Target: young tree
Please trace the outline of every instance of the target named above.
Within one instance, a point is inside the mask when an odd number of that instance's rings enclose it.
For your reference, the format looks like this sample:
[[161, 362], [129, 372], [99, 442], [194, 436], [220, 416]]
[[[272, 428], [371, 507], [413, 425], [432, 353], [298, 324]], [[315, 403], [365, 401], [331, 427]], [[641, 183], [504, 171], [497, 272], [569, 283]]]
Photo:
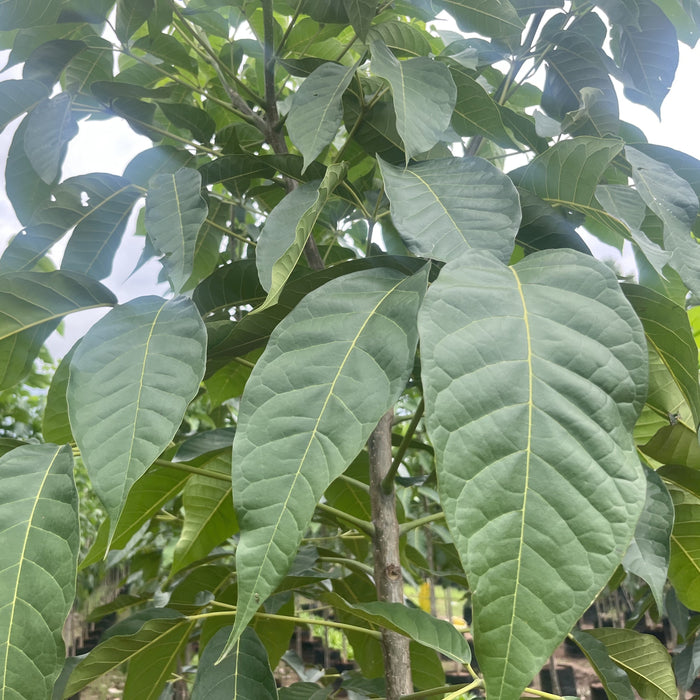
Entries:
[[[0, 83], [0, 120], [4, 127], [20, 116], [6, 164], [8, 197], [23, 227], [0, 257], [0, 390], [23, 382], [44, 342], [66, 314], [102, 306], [113, 307], [62, 360], [49, 390], [41, 444], [0, 445], [0, 697], [44, 699], [74, 694], [92, 680], [128, 661], [125, 698], [158, 698], [172, 684], [187, 646], [199, 642], [191, 697], [277, 698], [272, 672], [296, 625], [294, 592], [322, 601], [336, 612], [326, 623], [345, 630], [361, 670], [329, 685], [300, 684], [293, 697], [330, 697], [341, 683], [358, 697], [454, 697], [483, 686], [489, 700], [518, 699], [530, 681], [605, 587], [616, 587], [625, 573], [643, 580], [641, 609], [661, 611], [670, 590], [683, 650], [672, 660], [657, 640], [626, 628], [572, 632], [612, 698], [670, 699], [691, 684], [699, 664], [700, 565], [700, 395], [691, 303], [700, 292], [699, 160], [647, 141], [639, 128], [620, 120], [613, 77], [622, 82], [627, 97], [658, 113], [674, 77], [680, 41], [696, 43], [698, 10], [692, 2], [541, 0], [116, 0], [7, 0], [0, 4], [0, 23], [11, 66], [22, 65], [22, 79]], [[116, 602], [124, 617], [85, 659], [65, 661], [61, 629], [74, 597], [79, 535], [73, 460], [81, 459], [109, 516], [81, 567], [117, 551], [131, 565], [131, 595]], [[61, 179], [65, 149], [85, 119], [122, 119], [154, 143], [119, 175], [101, 172]], [[105, 284], [131, 212], [146, 198], [136, 229], [146, 245], [138, 263], [157, 257], [173, 293], [119, 303]], [[404, 603], [403, 580], [448, 576], [469, 590], [477, 671], [465, 638], [450, 624]], [[607, 244], [634, 248], [639, 280], [626, 283], [593, 255], [579, 233], [583, 228]], [[438, 652], [467, 666], [469, 684], [446, 687]], [[444, 10], [460, 30], [437, 31], [431, 23]], [[45, 256], [64, 238], [66, 250], [56, 271]], [[544, 74], [544, 89], [529, 81]]]

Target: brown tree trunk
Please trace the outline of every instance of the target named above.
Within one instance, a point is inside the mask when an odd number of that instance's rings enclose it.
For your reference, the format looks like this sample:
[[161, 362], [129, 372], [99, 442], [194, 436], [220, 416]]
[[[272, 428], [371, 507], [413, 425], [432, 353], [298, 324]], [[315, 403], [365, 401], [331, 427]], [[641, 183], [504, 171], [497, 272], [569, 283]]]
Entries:
[[[392, 465], [391, 436], [393, 411], [389, 411], [381, 420], [369, 439], [370, 489], [373, 522], [375, 533], [373, 544], [374, 554], [374, 573], [379, 601], [403, 603], [403, 580], [400, 562], [399, 545], [399, 530], [396, 512], [395, 492], [392, 486], [389, 492], [383, 490], [382, 481]], [[382, 630], [382, 643], [385, 671], [387, 700], [394, 700], [413, 692], [408, 639], [390, 630]]]

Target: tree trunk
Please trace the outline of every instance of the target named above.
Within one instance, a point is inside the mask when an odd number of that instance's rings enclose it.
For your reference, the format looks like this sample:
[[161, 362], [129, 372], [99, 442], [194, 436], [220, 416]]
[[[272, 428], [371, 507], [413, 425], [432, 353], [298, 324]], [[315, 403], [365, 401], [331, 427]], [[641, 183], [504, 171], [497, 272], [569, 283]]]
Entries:
[[[383, 417], [369, 439], [370, 489], [373, 522], [375, 533], [373, 544], [374, 554], [374, 571], [378, 601], [403, 603], [403, 582], [399, 550], [399, 530], [396, 512], [395, 493], [393, 485], [388, 493], [383, 490], [382, 483], [392, 464], [391, 437], [393, 411], [389, 411]], [[399, 696], [413, 693], [408, 639], [390, 630], [382, 630], [382, 643], [385, 671], [387, 700], [398, 700]]]

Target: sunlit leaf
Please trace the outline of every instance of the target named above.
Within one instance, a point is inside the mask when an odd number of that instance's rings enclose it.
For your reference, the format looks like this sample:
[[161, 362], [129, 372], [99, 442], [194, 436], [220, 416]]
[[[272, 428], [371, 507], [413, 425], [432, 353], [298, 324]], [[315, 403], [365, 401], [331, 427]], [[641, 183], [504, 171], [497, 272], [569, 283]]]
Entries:
[[524, 28], [524, 24], [518, 15], [514, 6], [507, 0], [499, 0], [495, 3], [491, 0], [439, 0], [435, 3], [448, 11], [455, 19], [463, 31], [475, 31], [487, 37], [500, 38], [517, 37]]

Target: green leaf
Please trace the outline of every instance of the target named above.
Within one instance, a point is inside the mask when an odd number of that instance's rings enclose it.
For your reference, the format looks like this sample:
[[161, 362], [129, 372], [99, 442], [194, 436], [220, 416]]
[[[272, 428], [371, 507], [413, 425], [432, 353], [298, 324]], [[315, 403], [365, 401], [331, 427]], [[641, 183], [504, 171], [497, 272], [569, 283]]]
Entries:
[[700, 448], [696, 432], [680, 422], [662, 427], [648, 443], [640, 447], [642, 452], [657, 461], [666, 464], [684, 465], [695, 468], [700, 469]]
[[22, 73], [23, 78], [40, 81], [49, 89], [53, 87], [68, 64], [78, 55], [88, 47], [84, 41], [65, 39], [56, 39], [41, 44], [32, 52], [25, 62]]
[[418, 608], [410, 608], [401, 603], [377, 602], [369, 602], [352, 605], [335, 594], [324, 594], [324, 598], [334, 606], [346, 610], [360, 618], [377, 626], [392, 630], [436, 651], [461, 664], [468, 664], [471, 660], [470, 649], [464, 636], [449, 622], [438, 619]]
[[435, 449], [441, 502], [472, 590], [476, 653], [492, 698], [516, 698], [612, 575], [630, 541], [643, 501], [645, 479], [630, 435], [646, 395], [646, 348], [641, 324], [621, 292], [614, 273], [591, 257], [569, 251], [536, 252], [509, 269], [485, 251], [471, 251], [445, 266], [427, 294], [419, 315], [422, 372], [428, 431]]
[[635, 696], [628, 677], [626, 673], [612, 661], [603, 643], [589, 634], [577, 629], [572, 629], [571, 635], [576, 643], [583, 652], [603, 684], [609, 700], [634, 700]]
[[457, 96], [457, 89], [447, 66], [426, 57], [421, 57], [400, 61], [393, 55], [382, 41], [374, 39], [370, 43], [372, 56], [371, 67], [372, 73], [388, 81], [391, 88], [396, 119], [396, 127], [405, 147], [406, 162], [415, 155], [426, 152], [441, 140], [450, 123]]
[[391, 203], [392, 220], [409, 249], [418, 256], [447, 261], [472, 248], [489, 250], [504, 263], [510, 259], [521, 216], [518, 194], [511, 180], [497, 168], [481, 158], [464, 158], [430, 160], [413, 164], [403, 169], [394, 167], [378, 158], [387, 196]]
[[645, 504], [635, 530], [635, 534], [623, 560], [623, 566], [627, 571], [640, 577], [649, 584], [659, 611], [663, 610], [664, 588], [667, 576], [670, 556], [670, 540], [674, 519], [674, 510], [671, 498], [659, 475], [651, 469], [645, 469], [647, 488]]
[[55, 97], [41, 101], [28, 116], [27, 126], [24, 135], [24, 145], [27, 156], [32, 167], [45, 183], [50, 184], [58, 177], [67, 144], [78, 132], [78, 127], [72, 113], [71, 104], [71, 97], [64, 92]]
[[261, 311], [276, 304], [285, 285], [301, 256], [306, 242], [311, 235], [315, 224], [334, 190], [343, 180], [347, 171], [347, 163], [329, 165], [323, 179], [317, 187], [300, 187], [290, 193], [270, 214], [267, 219], [256, 248], [256, 263], [261, 284], [268, 292], [267, 300], [255, 311]]
[[116, 33], [119, 40], [126, 44], [130, 38], [143, 24], [154, 9], [154, 0], [117, 0], [116, 25]]
[[[183, 492], [183, 505], [185, 516], [180, 536], [175, 546], [171, 575], [176, 573], [193, 562], [206, 556], [214, 548], [237, 532], [238, 526], [233, 508], [232, 491], [231, 484], [221, 480], [194, 474], [188, 481]], [[208, 463], [208, 469], [219, 474], [231, 474], [230, 452], [224, 456], [220, 456]], [[230, 449], [230, 438], [228, 442]]]
[[195, 288], [193, 295], [193, 300], [202, 314], [213, 313], [236, 306], [249, 305], [256, 306], [264, 301], [266, 294], [265, 290], [258, 281], [256, 263], [254, 259], [233, 260], [230, 264], [218, 268]]
[[660, 642], [653, 636], [642, 634], [630, 629], [601, 628], [587, 631], [591, 635], [604, 644], [611, 659], [626, 672], [633, 687], [646, 700], [677, 700], [678, 694], [675, 684], [670, 655]]
[[233, 697], [237, 700], [275, 700], [278, 696], [275, 680], [267, 656], [267, 652], [253, 629], [246, 629], [231, 651], [221, 662], [216, 664], [225, 647], [231, 628], [225, 627], [218, 631], [207, 644], [203, 651], [192, 691], [192, 700], [229, 700]]
[[679, 57], [678, 38], [674, 27], [659, 7], [650, 0], [640, 0], [638, 19], [632, 23], [619, 25], [619, 48], [616, 57], [623, 72], [622, 77], [625, 87], [624, 91], [625, 97], [633, 102], [648, 106], [660, 118], [661, 105], [669, 91], [674, 79]]
[[66, 396], [70, 362], [76, 347], [75, 345], [63, 358], [56, 369], [47, 393], [42, 425], [42, 434], [45, 441], [60, 444], [65, 444], [74, 441], [70, 426]]
[[64, 0], [6, 0], [0, 4], [0, 26], [5, 31], [25, 27], [49, 25], [56, 21], [60, 12]]
[[690, 290], [700, 294], [700, 247], [690, 233], [699, 211], [698, 198], [689, 183], [675, 173], [670, 166], [656, 160], [629, 146], [625, 150], [625, 156], [632, 166], [632, 177], [637, 190], [648, 207], [663, 221], [664, 227], [663, 235], [665, 248], [672, 252], [671, 265], [679, 274]]
[[163, 264], [169, 279], [176, 293], [180, 291], [192, 273], [194, 262], [194, 255], [198, 232], [207, 216], [208, 208], [201, 194], [202, 181], [199, 171], [189, 168], [183, 168], [172, 174], [162, 173], [154, 176], [150, 181], [146, 201], [145, 223], [149, 237], [154, 247], [163, 257]]
[[343, 119], [342, 96], [354, 76], [357, 65], [348, 67], [335, 63], [327, 62], [316, 69], [306, 78], [294, 95], [286, 123], [290, 139], [301, 152], [304, 158], [303, 172], [308, 166], [335, 137]]
[[[285, 576], [322, 492], [344, 471], [362, 447], [380, 418], [399, 396], [412, 369], [416, 342], [415, 318], [427, 283], [427, 267], [410, 277], [389, 269], [368, 270], [336, 279], [306, 296], [276, 329], [250, 377], [243, 396], [233, 451], [234, 502], [242, 532], [236, 554], [239, 589], [238, 612], [231, 641], [235, 641], [258, 607]], [[364, 390], [358, 393], [355, 378], [362, 375]], [[299, 370], [305, 367], [314, 367], [313, 374]]]
[[112, 627], [110, 636], [93, 649], [83, 661], [73, 670], [65, 691], [64, 698], [73, 695], [95, 680], [116, 669], [122, 664], [128, 662], [129, 666], [124, 693], [124, 697], [138, 697], [147, 700], [158, 700], [167, 680], [175, 669], [179, 657], [189, 640], [190, 635], [196, 623], [167, 608], [150, 609], [148, 617], [137, 614], [131, 619], [122, 622], [122, 631]]
[[91, 87], [94, 82], [111, 80], [113, 76], [113, 64], [112, 43], [106, 39], [96, 38], [86, 39], [87, 48], [79, 53], [71, 60], [66, 69], [64, 79], [67, 91], [73, 94], [75, 106], [84, 109], [100, 109], [101, 105], [92, 93]]
[[342, 0], [344, 8], [348, 17], [349, 21], [355, 32], [361, 41], [365, 41], [370, 27], [377, 10], [378, 0]]
[[[642, 322], [650, 351], [657, 354], [663, 366], [692, 412], [693, 428], [700, 422], [700, 391], [697, 378], [698, 362], [698, 352], [686, 311], [666, 297], [642, 285], [623, 284], [622, 289]], [[668, 413], [669, 408], [661, 407], [660, 413]], [[651, 391], [646, 403], [650, 403]]]
[[675, 0], [654, 0], [654, 2], [663, 12], [672, 23], [676, 31], [679, 40], [682, 41], [692, 47], [694, 47], [698, 39], [698, 7], [692, 3]]
[[116, 304], [116, 297], [102, 285], [86, 276], [70, 272], [56, 271], [47, 273], [35, 272], [11, 272], [0, 275], [0, 390], [14, 385], [30, 371], [33, 361], [44, 342], [55, 329], [66, 314]]
[[65, 654], [62, 632], [63, 626], [74, 602], [77, 560], [79, 544], [78, 500], [72, 474], [73, 462], [70, 448], [50, 445], [27, 445], [18, 447], [0, 458], [0, 477], [3, 487], [0, 493], [0, 529], [3, 545], [0, 551], [0, 694], [7, 698], [48, 698], [63, 665]]
[[168, 445], [180, 425], [189, 401], [196, 395], [204, 372], [206, 336], [203, 324], [194, 304], [188, 299], [180, 297], [168, 301], [157, 297], [142, 297], [115, 308], [89, 330], [81, 342], [71, 362], [67, 396], [71, 427], [96, 492], [106, 507], [111, 519], [110, 536], [114, 535], [115, 527], [131, 487]]
[[370, 40], [380, 39], [397, 57], [406, 57], [427, 56], [432, 50], [428, 40], [431, 36], [414, 25], [399, 21], [389, 21], [378, 23], [371, 27], [369, 35]]
[[0, 85], [0, 133], [13, 120], [24, 113], [30, 111], [48, 95], [48, 91], [45, 85], [38, 81], [32, 80], [5, 80]]
[[159, 106], [169, 121], [176, 126], [182, 128], [187, 129], [195, 140], [205, 144], [209, 143], [216, 129], [216, 123], [212, 117], [202, 109], [185, 104], [176, 104], [164, 102], [160, 102]]
[[507, 0], [499, 0], [496, 4], [490, 0], [437, 0], [436, 4], [449, 12], [455, 19], [462, 30], [468, 32], [474, 31], [484, 36], [500, 39], [517, 38], [524, 28], [524, 23], [518, 15], [514, 6]]
[[0, 272], [32, 270], [58, 241], [64, 236], [66, 231], [64, 227], [45, 224], [31, 225], [12, 239], [0, 258]]
[[194, 460], [206, 454], [213, 452], [230, 451], [235, 433], [235, 428], [231, 427], [229, 428], [222, 428], [200, 432], [187, 439], [179, 445], [175, 454], [172, 458], [172, 462], [177, 462]]

